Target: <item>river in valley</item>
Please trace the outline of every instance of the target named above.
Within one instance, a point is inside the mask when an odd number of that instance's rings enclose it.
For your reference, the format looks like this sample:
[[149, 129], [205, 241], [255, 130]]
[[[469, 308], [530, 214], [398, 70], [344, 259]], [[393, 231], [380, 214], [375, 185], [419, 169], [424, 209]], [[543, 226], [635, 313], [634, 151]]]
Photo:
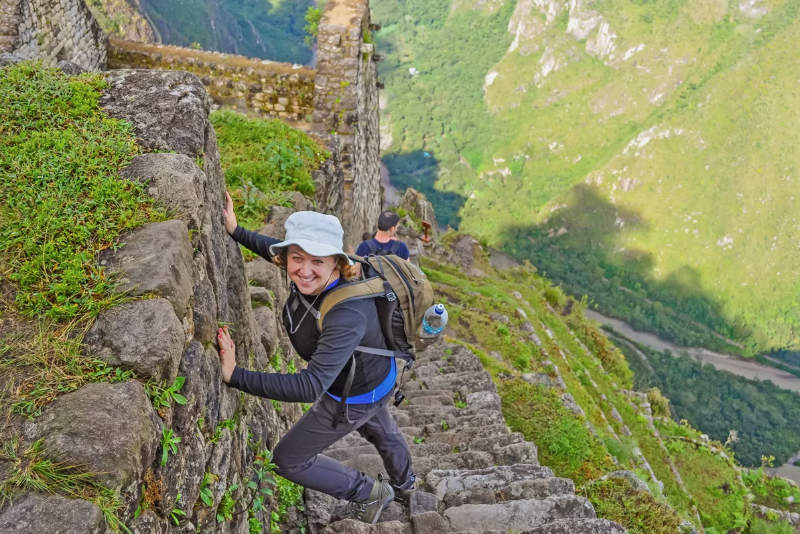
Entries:
[[[605, 326], [631, 340], [659, 351], [669, 350], [674, 354], [686, 354], [697, 361], [711, 364], [718, 370], [727, 372], [750, 379], [769, 380], [779, 387], [800, 393], [800, 377], [773, 367], [763, 365], [753, 360], [716, 352], [704, 348], [679, 346], [660, 338], [654, 334], [635, 330], [629, 325], [623, 321], [605, 316], [595, 311], [586, 309], [585, 313], [587, 317]], [[792, 464], [800, 458], [800, 451], [781, 466], [767, 471], [792, 480], [800, 484], [800, 467]]]

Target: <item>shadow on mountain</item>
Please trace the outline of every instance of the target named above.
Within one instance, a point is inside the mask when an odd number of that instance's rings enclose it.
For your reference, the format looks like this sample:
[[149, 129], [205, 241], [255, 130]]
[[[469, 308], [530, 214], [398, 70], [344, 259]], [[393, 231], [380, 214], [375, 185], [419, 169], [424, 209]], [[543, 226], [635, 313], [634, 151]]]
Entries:
[[651, 331], [679, 345], [702, 346], [726, 352], [741, 352], [708, 329], [733, 339], [739, 339], [752, 333], [745, 328], [732, 324], [724, 317], [720, 305], [702, 288], [698, 271], [686, 265], [661, 278], [653, 277], [654, 259], [651, 252], [621, 247], [621, 236], [625, 233], [645, 230], [657, 221], [646, 222], [640, 214], [614, 206], [586, 185], [581, 184], [573, 189], [565, 205], [540, 225], [508, 227], [501, 235], [504, 250], [519, 259], [528, 259], [547, 277], [561, 284], [574, 295], [587, 295], [606, 313], [625, 320], [635, 329]]
[[449, 226], [456, 228], [460, 221], [458, 212], [465, 202], [465, 197], [456, 193], [439, 191], [433, 187], [439, 173], [439, 163], [433, 153], [420, 150], [404, 153], [391, 153], [384, 155], [382, 159], [388, 171], [391, 184], [401, 191], [411, 187], [424, 193], [436, 208], [437, 222], [444, 227]]

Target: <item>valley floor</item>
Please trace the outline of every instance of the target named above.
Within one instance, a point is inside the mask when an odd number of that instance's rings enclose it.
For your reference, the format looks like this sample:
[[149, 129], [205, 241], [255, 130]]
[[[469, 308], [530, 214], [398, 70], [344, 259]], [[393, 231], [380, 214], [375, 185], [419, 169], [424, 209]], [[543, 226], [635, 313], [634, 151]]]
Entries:
[[773, 367], [760, 364], [756, 361], [716, 352], [703, 348], [678, 346], [653, 334], [635, 330], [623, 321], [605, 316], [595, 311], [587, 309], [584, 313], [587, 317], [608, 327], [627, 338], [660, 351], [669, 350], [674, 353], [685, 354], [700, 362], [711, 364], [718, 370], [727, 372], [750, 379], [769, 380], [779, 387], [800, 393], [800, 378], [789, 373]]

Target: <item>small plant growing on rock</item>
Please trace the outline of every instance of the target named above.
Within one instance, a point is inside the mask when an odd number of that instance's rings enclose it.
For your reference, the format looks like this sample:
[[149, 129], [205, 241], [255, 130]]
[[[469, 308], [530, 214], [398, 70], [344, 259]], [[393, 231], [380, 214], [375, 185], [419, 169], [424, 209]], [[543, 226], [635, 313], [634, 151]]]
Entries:
[[150, 382], [145, 385], [146, 392], [152, 403], [154, 408], [162, 418], [165, 416], [165, 410], [170, 406], [173, 401], [177, 404], [181, 405], [185, 405], [187, 401], [186, 397], [178, 393], [185, 383], [185, 377], [181, 376], [177, 376], [170, 387], [163, 387], [155, 382]]
[[199, 493], [199, 497], [202, 502], [209, 508], [213, 506], [214, 499], [212, 490], [209, 486], [213, 483], [219, 478], [215, 473], [205, 472], [201, 484]]
[[209, 439], [209, 443], [216, 443], [220, 438], [224, 429], [233, 430], [235, 429], [236, 423], [233, 418], [229, 418], [221, 421], [217, 426], [215, 430], [213, 435]]
[[236, 502], [236, 501], [233, 497], [233, 493], [238, 489], [239, 485], [235, 483], [227, 488], [223, 496], [217, 509], [216, 518], [217, 522], [230, 521], [233, 519], [233, 512]]
[[162, 437], [161, 441], [162, 451], [161, 466], [166, 465], [170, 450], [174, 456], [178, 451], [178, 444], [182, 441], [179, 436], [174, 435], [173, 430], [164, 428], [162, 431]]
[[[177, 527], [180, 523], [180, 520], [186, 516], [186, 513], [181, 509], [176, 506], [171, 510], [170, 514], [170, 518]], [[182, 497], [182, 493], [178, 493], [176, 499], [176, 503], [180, 501]]]

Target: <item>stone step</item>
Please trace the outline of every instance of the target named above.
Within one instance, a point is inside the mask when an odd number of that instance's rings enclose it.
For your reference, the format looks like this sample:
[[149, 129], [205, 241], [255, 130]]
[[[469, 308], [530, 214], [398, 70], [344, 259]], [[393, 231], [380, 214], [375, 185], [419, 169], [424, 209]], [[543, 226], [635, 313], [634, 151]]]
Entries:
[[470, 531], [487, 532], [492, 530], [521, 532], [530, 530], [561, 519], [595, 519], [594, 509], [587, 499], [573, 495], [556, 495], [542, 499], [531, 499], [515, 500], [493, 504], [465, 504], [445, 509], [443, 515], [449, 525], [451, 531]]
[[492, 487], [499, 487], [515, 480], [536, 479], [553, 477], [554, 473], [549, 467], [532, 464], [519, 463], [514, 465], [500, 466], [493, 466], [483, 469], [437, 469], [430, 472], [426, 477], [427, 484], [436, 490], [437, 497], [441, 499], [445, 494], [466, 489], [477, 486]]
[[[473, 410], [493, 411], [497, 413], [499, 417], [502, 417], [502, 402], [498, 394], [492, 391], [480, 391], [469, 393], [464, 399], [465, 406], [457, 409], [462, 410], [468, 409]], [[456, 408], [456, 398], [452, 395], [439, 394], [434, 396], [413, 397], [409, 402], [405, 402], [398, 406], [398, 410], [405, 411], [413, 413], [419, 410], [428, 408], [435, 409], [442, 407]]]
[[463, 372], [483, 372], [481, 362], [473, 357], [468, 359], [466, 358], [461, 359], [435, 360], [415, 365], [412, 369], [412, 379], [418, 380], [432, 376], [453, 374]]
[[409, 391], [419, 389], [450, 389], [454, 394], [457, 392], [465, 397], [470, 393], [478, 391], [496, 391], [494, 384], [488, 374], [482, 373], [466, 372], [468, 373], [455, 373], [444, 375], [431, 376], [420, 381], [409, 381], [402, 388]]
[[492, 489], [488, 488], [476, 488], [453, 494], [446, 495], [443, 500], [444, 506], [448, 508], [468, 504], [493, 504], [516, 500], [539, 499], [539, 500], [558, 495], [574, 495], [574, 482], [570, 479], [555, 477], [541, 479], [529, 480], [519, 480], [511, 482], [501, 488]]
[[320, 532], [327, 534], [410, 534], [410, 527], [399, 521], [381, 521], [374, 525], [367, 524], [353, 519], [344, 519], [332, 523]]
[[626, 533], [626, 529], [620, 525], [612, 521], [605, 519], [559, 519], [522, 532], [519, 534], [622, 534]]
[[427, 440], [448, 443], [452, 445], [456, 445], [469, 444], [476, 440], [500, 438], [511, 434], [511, 432], [504, 423], [498, 424], [494, 424], [477, 427], [467, 427], [442, 431], [441, 424], [406, 426], [401, 426], [400, 429], [404, 434], [413, 435], [425, 435]]
[[[409, 445], [412, 457], [412, 461], [416, 462], [418, 458], [447, 455], [453, 452], [451, 447], [443, 443], [415, 443], [412, 441]], [[372, 445], [368, 444], [354, 447], [339, 447], [327, 449], [323, 454], [341, 462], [346, 462], [351, 459], [363, 455], [376, 454], [376, 450]]]
[[438, 396], [440, 395], [445, 396], [452, 400], [453, 398], [453, 391], [448, 389], [416, 389], [408, 391], [404, 391], [409, 402], [413, 399], [418, 398], [423, 398], [431, 396]]
[[[408, 416], [401, 421], [398, 417], [397, 423], [401, 426], [407, 426], [406, 423], [413, 421], [415, 426], [422, 426], [430, 424], [438, 425], [442, 427], [446, 426], [453, 429], [458, 428], [487, 426], [493, 424], [503, 416], [499, 414], [479, 410], [459, 409], [455, 408], [451, 410], [446, 409], [446, 407], [436, 407], [427, 409], [423, 408], [411, 411], [407, 411]], [[443, 420], [447, 425], [442, 425]]]
[[406, 396], [408, 403], [399, 407], [401, 409], [411, 406], [425, 405], [428, 406], [454, 406], [454, 401], [452, 393], [446, 394], [424, 395], [408, 395]]
[[[457, 453], [451, 453], [434, 456], [412, 457], [413, 469], [419, 480], [424, 480], [426, 475], [433, 469], [478, 469], [487, 468], [496, 464], [494, 455], [483, 451], [466, 451]], [[381, 457], [373, 449], [373, 453], [363, 453], [351, 456], [341, 461], [342, 463], [372, 476], [385, 471]]]

